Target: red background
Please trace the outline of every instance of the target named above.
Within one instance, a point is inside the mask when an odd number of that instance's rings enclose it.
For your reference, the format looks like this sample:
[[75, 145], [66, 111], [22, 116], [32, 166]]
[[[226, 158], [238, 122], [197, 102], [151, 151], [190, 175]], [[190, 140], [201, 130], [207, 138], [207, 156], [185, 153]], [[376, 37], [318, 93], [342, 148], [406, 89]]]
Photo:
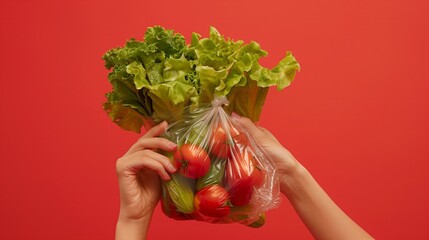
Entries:
[[[210, 25], [216, 26], [221, 33], [233, 39], [255, 40], [271, 54], [261, 62], [270, 68], [290, 49], [303, 67], [292, 86], [281, 92], [271, 89], [260, 124], [274, 132], [281, 141], [309, 170], [335, 201], [366, 230], [378, 239], [423, 239], [429, 235], [428, 221], [429, 145], [429, 76], [427, 68], [429, 53], [429, 32], [428, 1], [421, 0], [361, 1], [340, 0], [320, 1], [312, 0], [290, 1], [164, 1], [2, 1], [0, 9], [0, 90], [0, 239], [113, 239], [119, 203], [114, 161], [139, 137], [135, 134], [124, 132], [111, 122], [102, 110], [103, 94], [110, 89], [101, 57], [104, 52], [132, 37], [140, 39], [148, 26], [159, 24], [182, 33], [188, 40], [193, 30], [207, 36]], [[178, 222], [168, 219], [157, 209], [152, 224], [149, 239], [219, 239], [312, 239], [310, 234], [284, 198], [281, 207], [269, 212], [266, 225], [260, 229], [252, 229], [237, 224], [217, 225], [195, 222]]]

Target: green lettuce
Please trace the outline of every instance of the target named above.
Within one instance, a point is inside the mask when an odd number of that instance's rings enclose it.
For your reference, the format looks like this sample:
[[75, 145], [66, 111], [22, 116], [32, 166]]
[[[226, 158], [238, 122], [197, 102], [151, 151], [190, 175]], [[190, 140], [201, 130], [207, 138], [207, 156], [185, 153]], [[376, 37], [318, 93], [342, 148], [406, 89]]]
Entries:
[[183, 36], [173, 31], [157, 26], [146, 29], [143, 42], [132, 39], [126, 42], [125, 46], [111, 49], [104, 54], [105, 67], [110, 70], [108, 77], [113, 89], [106, 96], [107, 102], [103, 105], [111, 120], [124, 129], [140, 133], [141, 126], [150, 127], [164, 120], [171, 122], [179, 120], [185, 109], [189, 107], [196, 107], [209, 103], [217, 97], [226, 96], [230, 104], [224, 108], [229, 112], [233, 111], [254, 121], [258, 120], [270, 86], [276, 86], [280, 90], [286, 87], [292, 82], [299, 67], [298, 63], [290, 52], [272, 69], [263, 68], [259, 63], [259, 59], [268, 54], [255, 42], [245, 43], [224, 38], [213, 26], [207, 39], [196, 33], [192, 34], [191, 43], [187, 45]]

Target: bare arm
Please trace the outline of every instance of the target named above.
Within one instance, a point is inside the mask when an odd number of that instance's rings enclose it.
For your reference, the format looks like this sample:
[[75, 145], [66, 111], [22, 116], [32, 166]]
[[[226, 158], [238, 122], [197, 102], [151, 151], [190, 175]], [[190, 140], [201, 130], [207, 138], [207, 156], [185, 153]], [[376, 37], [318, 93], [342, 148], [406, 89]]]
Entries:
[[251, 133], [259, 142], [264, 149], [273, 159], [277, 166], [279, 172], [281, 192], [287, 197], [302, 220], [312, 234], [315, 239], [337, 239], [341, 240], [354, 239], [364, 240], [365, 239], [374, 239], [340, 209], [315, 180], [305, 167], [300, 164], [287, 149], [285, 149], [269, 131], [263, 128], [255, 126], [249, 119], [240, 117], [233, 114], [233, 116], [240, 125]]
[[142, 240], [146, 239], [149, 228], [152, 215], [145, 217], [145, 219], [135, 220], [123, 219], [119, 218], [116, 227], [115, 239], [118, 240]]
[[281, 181], [281, 191], [289, 200], [304, 223], [316, 239], [340, 239], [344, 240], [351, 239], [374, 239], [340, 209], [321, 187], [306, 169], [301, 164], [297, 164], [295, 169], [289, 174], [284, 176]]

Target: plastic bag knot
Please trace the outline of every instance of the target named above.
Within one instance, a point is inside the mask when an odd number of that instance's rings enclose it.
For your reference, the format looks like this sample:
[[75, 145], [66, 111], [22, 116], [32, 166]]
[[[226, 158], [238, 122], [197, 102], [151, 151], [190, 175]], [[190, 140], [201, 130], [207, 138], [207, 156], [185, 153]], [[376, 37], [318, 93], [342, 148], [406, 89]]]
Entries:
[[228, 106], [229, 102], [225, 96], [220, 96], [222, 97], [215, 97], [215, 98], [211, 103], [213, 107], [222, 107], [220, 106], [224, 105]]

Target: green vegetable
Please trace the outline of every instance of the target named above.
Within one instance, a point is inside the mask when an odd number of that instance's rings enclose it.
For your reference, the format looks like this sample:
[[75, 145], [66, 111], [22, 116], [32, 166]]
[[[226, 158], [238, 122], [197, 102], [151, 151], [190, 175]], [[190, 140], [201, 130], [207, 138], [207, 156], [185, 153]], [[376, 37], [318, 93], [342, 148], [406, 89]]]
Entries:
[[186, 213], [192, 213], [194, 210], [194, 190], [191, 188], [192, 184], [190, 184], [189, 179], [176, 174], [171, 175], [171, 180], [167, 181], [162, 181], [162, 185], [164, 190], [168, 193], [172, 201], [176, 207], [179, 212]]
[[262, 213], [257, 220], [252, 223], [247, 225], [248, 226], [254, 228], [258, 228], [262, 227], [265, 223], [266, 219], [266, 217], [265, 213]]
[[223, 177], [225, 173], [226, 160], [224, 159], [216, 159], [211, 162], [211, 164], [210, 168], [207, 174], [200, 178], [196, 181], [196, 190], [198, 191], [209, 185], [221, 185], [223, 180]]
[[233, 111], [254, 121], [258, 120], [268, 91], [268, 87], [275, 86], [280, 90], [288, 86], [294, 78], [296, 73], [299, 69], [299, 65], [290, 52], [271, 70], [263, 67], [258, 63], [259, 59], [267, 54], [255, 41], [246, 44], [242, 41], [235, 41], [224, 38], [215, 28], [211, 27], [209, 38], [203, 38], [197, 33], [192, 34], [191, 44], [187, 45], [183, 36], [170, 30], [157, 26], [147, 29], [143, 42], [132, 39], [126, 42], [125, 46], [112, 49], [105, 53], [103, 57], [106, 68], [110, 70], [108, 78], [113, 88], [111, 92], [106, 95], [107, 100], [103, 107], [113, 121], [124, 129], [139, 132], [142, 126], [149, 127], [164, 120], [171, 122], [181, 119], [181, 114], [186, 107], [197, 107], [203, 104], [209, 104], [215, 97], [226, 96], [230, 104], [225, 109], [229, 112]]

